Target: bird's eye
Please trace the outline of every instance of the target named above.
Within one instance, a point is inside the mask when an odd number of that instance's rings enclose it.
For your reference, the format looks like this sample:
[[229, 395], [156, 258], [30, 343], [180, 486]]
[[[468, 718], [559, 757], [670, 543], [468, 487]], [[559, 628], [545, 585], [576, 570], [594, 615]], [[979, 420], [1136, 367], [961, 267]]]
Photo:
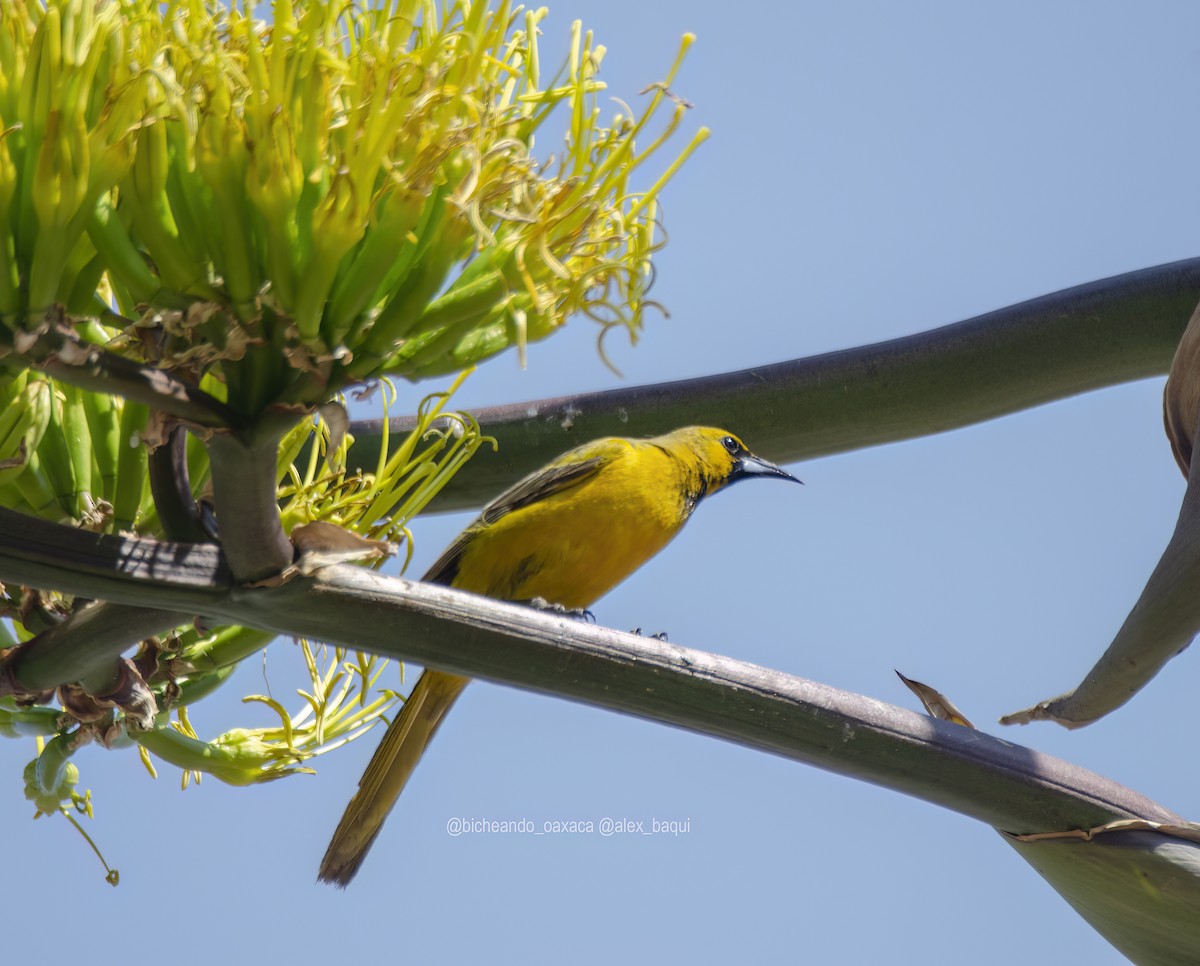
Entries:
[[738, 455], [742, 448], [738, 441], [733, 436], [726, 436], [722, 438], [721, 443], [730, 455]]

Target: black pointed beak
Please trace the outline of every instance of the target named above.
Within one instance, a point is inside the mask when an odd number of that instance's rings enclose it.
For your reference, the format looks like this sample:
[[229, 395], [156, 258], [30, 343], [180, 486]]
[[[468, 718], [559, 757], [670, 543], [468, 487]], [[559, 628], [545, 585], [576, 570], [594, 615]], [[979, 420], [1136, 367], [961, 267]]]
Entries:
[[791, 474], [772, 463], [755, 455], [747, 453], [739, 458], [732, 474], [733, 479], [743, 479], [753, 477], [778, 477], [803, 485], [803, 482]]

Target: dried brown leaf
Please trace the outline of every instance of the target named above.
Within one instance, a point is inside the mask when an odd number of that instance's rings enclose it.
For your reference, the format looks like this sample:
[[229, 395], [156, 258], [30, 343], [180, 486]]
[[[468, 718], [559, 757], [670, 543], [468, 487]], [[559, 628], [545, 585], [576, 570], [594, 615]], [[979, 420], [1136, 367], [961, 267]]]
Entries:
[[908, 678], [897, 670], [895, 672], [901, 680], [919, 699], [930, 716], [976, 730], [974, 726], [948, 698], [934, 688], [917, 681]]
[[393, 555], [397, 550], [396, 545], [388, 541], [372, 540], [325, 521], [315, 521], [294, 528], [290, 536], [298, 554], [297, 566], [302, 574], [309, 574], [322, 567], [341, 562], [378, 560]]
[[318, 412], [329, 428], [330, 436], [328, 444], [328, 461], [331, 468], [336, 472], [340, 471], [342, 467], [338, 458], [338, 451], [342, 445], [350, 425], [349, 414], [343, 405], [336, 401], [330, 401], [319, 407]]
[[1175, 353], [1164, 390], [1164, 425], [1174, 455], [1184, 475], [1188, 475], [1196, 432], [1200, 422], [1200, 305], [1190, 319]]
[[1033, 842], [1068, 838], [1089, 841], [1098, 836], [1107, 833], [1129, 831], [1148, 831], [1200, 843], [1200, 823], [1171, 824], [1139, 819], [1124, 819], [1106, 823], [1086, 829], [1073, 829], [1053, 832], [1031, 833], [1011, 836], [1016, 840], [1024, 842]]

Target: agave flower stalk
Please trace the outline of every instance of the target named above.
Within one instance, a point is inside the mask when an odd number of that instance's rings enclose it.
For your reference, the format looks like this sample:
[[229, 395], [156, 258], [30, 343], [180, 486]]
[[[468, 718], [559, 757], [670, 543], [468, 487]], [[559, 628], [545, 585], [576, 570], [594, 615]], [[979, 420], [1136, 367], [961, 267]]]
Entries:
[[[644, 172], [683, 128], [684, 107], [666, 93], [691, 38], [639, 117], [625, 105], [606, 123], [598, 105], [604, 49], [577, 23], [551, 72], [540, 39], [546, 11], [468, 0], [389, 0], [376, 7], [276, 0], [270, 22], [256, 21], [248, 8], [190, 0], [0, 0], [0, 357], [31, 368], [21, 384], [0, 372], [0, 394], [29, 400], [36, 425], [11, 439], [12, 459], [0, 472], [0, 503], [98, 530], [162, 531], [148, 479], [146, 443], [163, 437], [162, 411], [187, 420], [190, 409], [166, 405], [183, 390], [219, 411], [188, 444], [183, 494], [211, 496], [235, 579], [276, 578], [294, 555], [286, 535], [305, 525], [333, 524], [368, 539], [411, 547], [407, 526], [484, 440], [472, 420], [445, 413], [445, 393], [422, 404], [417, 429], [390, 453], [386, 433], [372, 472], [345, 469], [346, 440], [310, 415], [348, 386], [379, 379], [386, 407], [396, 400], [388, 376], [416, 379], [463, 369], [496, 353], [546, 337], [578, 314], [636, 337], [642, 325], [658, 232], [657, 194], [706, 132], [702, 130], [656, 175]], [[362, 733], [397, 700], [379, 681], [385, 662], [301, 645], [312, 682], [296, 715], [259, 696], [279, 717], [278, 728], [236, 729], [205, 743], [190, 726], [186, 709], [227, 680], [231, 666], [266, 643], [257, 630], [182, 626], [148, 640], [136, 657], [160, 712], [150, 730], [128, 729], [143, 751], [238, 784], [296, 771], [312, 754]], [[100, 399], [93, 384], [33, 348], [55, 341], [77, 357], [92, 346], [124, 365], [172, 382], [160, 405], [146, 394]], [[66, 755], [87, 731], [59, 732], [43, 753], [40, 795], [66, 794], [50, 773], [67, 775]], [[538, 157], [533, 149], [558, 118], [567, 128], [558, 151]], [[8, 729], [49, 727], [53, 708], [4, 719]], [[120, 741], [120, 712], [106, 741]]]
[[[606, 128], [596, 106], [604, 48], [576, 23], [562, 72], [546, 83], [538, 36], [544, 14], [500, 4], [395, 0], [378, 9], [349, 9], [323, 1], [277, 3], [272, 24], [256, 21], [246, 10], [183, 0], [172, 3], [2, 0], [0, 55], [12, 78], [0, 93], [0, 250], [0, 293], [18, 352], [38, 343], [34, 329], [51, 304], [95, 311], [92, 283], [107, 278], [120, 310], [138, 319], [110, 348], [191, 381], [215, 380], [230, 418], [209, 439], [214, 503], [227, 524], [227, 551], [237, 579], [259, 579], [285, 566], [290, 553], [274, 513], [274, 449], [291, 422], [344, 386], [392, 373], [415, 379], [461, 368], [515, 344], [522, 349], [580, 313], [637, 336], [646, 300], [662, 176], [639, 194], [631, 177], [679, 128], [682, 105], [654, 137], [650, 125], [690, 39], [639, 120], [623, 109]], [[71, 393], [30, 458], [24, 503], [47, 513], [47, 490], [61, 512], [90, 525], [117, 472], [66, 458], [89, 446], [96, 428]], [[558, 159], [536, 159], [532, 139], [560, 109], [569, 127]], [[122, 498], [122, 522], [128, 522], [133, 501]], [[113, 434], [102, 427], [105, 460]], [[84, 375], [60, 366], [61, 380]]]

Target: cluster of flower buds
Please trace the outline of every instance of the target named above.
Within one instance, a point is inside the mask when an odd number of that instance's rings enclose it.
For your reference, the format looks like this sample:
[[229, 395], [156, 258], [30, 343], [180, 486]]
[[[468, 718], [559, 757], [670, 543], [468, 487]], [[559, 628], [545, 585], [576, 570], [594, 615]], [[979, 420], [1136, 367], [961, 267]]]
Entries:
[[[124, 344], [131, 354], [153, 341], [155, 365], [216, 372], [231, 407], [252, 416], [274, 402], [318, 403], [346, 385], [387, 374], [414, 378], [456, 371], [507, 348], [543, 338], [578, 312], [636, 335], [642, 321], [656, 240], [658, 190], [706, 133], [702, 130], [661, 175], [635, 190], [632, 175], [671, 138], [686, 109], [666, 88], [680, 61], [653, 90], [642, 118], [625, 109], [604, 126], [596, 102], [603, 49], [575, 23], [565, 68], [546, 84], [537, 41], [544, 12], [484, 3], [397, 0], [378, 6], [276, 0], [271, 23], [256, 21], [236, 4], [125, 2], [0, 0], [0, 317], [10, 330], [33, 323], [55, 303], [77, 316], [105, 312], [96, 288], [105, 277], [123, 316], [138, 319], [142, 338]], [[560, 153], [540, 160], [531, 153], [536, 132], [560, 114], [568, 127]], [[664, 103], [674, 112], [659, 131], [647, 126]]]

